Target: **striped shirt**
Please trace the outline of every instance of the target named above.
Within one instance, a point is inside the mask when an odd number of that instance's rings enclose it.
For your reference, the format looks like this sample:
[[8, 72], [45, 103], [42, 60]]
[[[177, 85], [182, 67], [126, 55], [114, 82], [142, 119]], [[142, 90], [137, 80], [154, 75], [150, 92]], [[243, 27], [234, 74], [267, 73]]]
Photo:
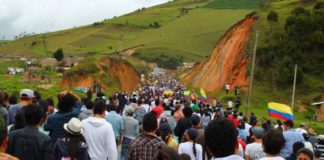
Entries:
[[297, 142], [304, 142], [304, 139], [302, 135], [295, 130], [294, 129], [290, 129], [288, 130], [284, 132], [283, 131], [283, 135], [286, 141], [285, 145], [281, 151], [281, 156], [285, 158], [289, 156], [289, 155], [293, 153], [293, 144]]
[[315, 147], [319, 152], [320, 150], [321, 156], [321, 158], [319, 159], [324, 160], [324, 144], [316, 144], [315, 146], [317, 147]]

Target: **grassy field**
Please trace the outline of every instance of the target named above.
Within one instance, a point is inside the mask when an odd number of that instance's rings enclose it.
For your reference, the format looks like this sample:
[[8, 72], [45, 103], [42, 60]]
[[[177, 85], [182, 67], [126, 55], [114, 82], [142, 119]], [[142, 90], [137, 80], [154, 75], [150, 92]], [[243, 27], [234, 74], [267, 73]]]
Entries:
[[[216, 9], [203, 7], [214, 0], [180, 0], [176, 1], [135, 12], [119, 17], [103, 21], [95, 25], [94, 24], [72, 29], [55, 32], [43, 35], [38, 35], [21, 38], [6, 45], [0, 46], [0, 54], [17, 55], [40, 57], [50, 57], [54, 51], [62, 47], [66, 55], [82, 55], [84, 56], [97, 54], [107, 54], [144, 43], [145, 47], [142, 51], [140, 58], [150, 59], [146, 57], [156, 57], [160, 54], [174, 55], [175, 54], [182, 55], [186, 61], [199, 61], [211, 53], [219, 37], [226, 32], [226, 30], [238, 21], [244, 18], [246, 15], [256, 9]], [[149, 27], [156, 21], [160, 26], [159, 28]], [[247, 1], [241, 3], [251, 3]]]
[[250, 8], [248, 9], [254, 8], [258, 8], [259, 6], [259, 0], [214, 0], [203, 7], [209, 8], [220, 9], [237, 9]]

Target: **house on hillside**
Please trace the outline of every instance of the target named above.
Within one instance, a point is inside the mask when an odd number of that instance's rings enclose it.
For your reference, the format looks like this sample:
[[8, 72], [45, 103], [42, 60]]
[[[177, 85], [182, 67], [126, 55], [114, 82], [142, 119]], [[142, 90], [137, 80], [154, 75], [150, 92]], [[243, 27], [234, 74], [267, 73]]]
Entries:
[[25, 69], [24, 68], [14, 67], [8, 67], [7, 69], [7, 73], [11, 75], [13, 75], [20, 74], [25, 72]]
[[48, 67], [56, 67], [58, 63], [56, 59], [54, 58], [45, 58], [41, 60], [40, 63], [40, 64], [43, 68]]

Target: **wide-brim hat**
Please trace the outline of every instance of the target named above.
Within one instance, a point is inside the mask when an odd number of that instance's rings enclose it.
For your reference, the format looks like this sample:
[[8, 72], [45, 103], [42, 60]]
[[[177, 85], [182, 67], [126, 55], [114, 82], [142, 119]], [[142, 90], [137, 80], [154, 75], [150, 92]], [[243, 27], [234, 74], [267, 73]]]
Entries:
[[309, 134], [316, 135], [315, 131], [311, 128], [309, 128], [308, 131]]
[[81, 122], [80, 120], [76, 118], [72, 118], [69, 122], [64, 124], [63, 128], [69, 133], [75, 135], [81, 135], [84, 131], [84, 130], [81, 126]]
[[317, 138], [319, 139], [317, 140], [324, 141], [324, 135], [319, 135]]

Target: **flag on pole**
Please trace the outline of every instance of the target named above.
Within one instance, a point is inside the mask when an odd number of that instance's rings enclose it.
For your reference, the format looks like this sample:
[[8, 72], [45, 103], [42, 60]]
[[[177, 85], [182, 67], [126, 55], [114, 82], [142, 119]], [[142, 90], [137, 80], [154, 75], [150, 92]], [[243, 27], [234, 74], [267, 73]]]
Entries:
[[186, 91], [184, 91], [184, 96], [190, 96], [190, 90]]
[[196, 93], [192, 90], [191, 95], [192, 96], [190, 96], [192, 100], [198, 99], [197, 98], [197, 97]]
[[289, 120], [287, 119], [294, 120], [294, 117], [291, 109], [288, 105], [277, 103], [271, 102], [269, 103], [268, 104], [269, 116], [272, 117], [284, 120]]
[[204, 105], [207, 101], [207, 96], [203, 88], [200, 88], [200, 96], [201, 94], [200, 98], [201, 102], [203, 102]]

